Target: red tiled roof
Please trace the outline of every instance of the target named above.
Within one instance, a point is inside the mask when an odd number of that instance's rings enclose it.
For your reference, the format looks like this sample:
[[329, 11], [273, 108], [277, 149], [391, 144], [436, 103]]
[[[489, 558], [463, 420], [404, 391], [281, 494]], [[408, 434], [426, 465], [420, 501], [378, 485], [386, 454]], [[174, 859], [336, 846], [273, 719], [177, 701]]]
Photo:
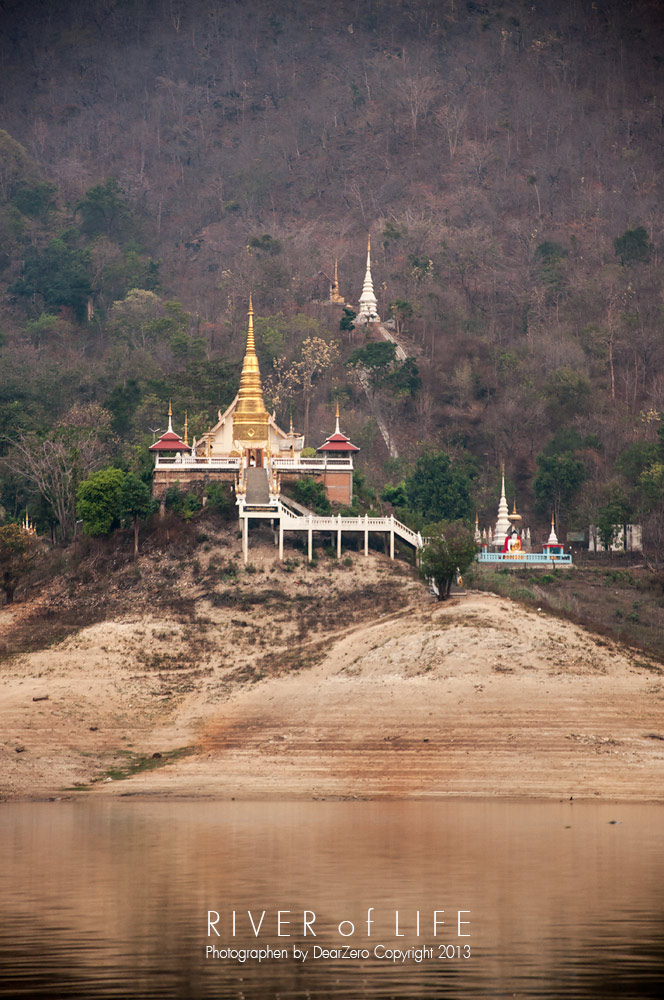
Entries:
[[320, 452], [326, 451], [335, 452], [358, 452], [360, 449], [351, 442], [349, 438], [339, 432], [336, 432], [329, 437], [324, 444], [316, 450]]
[[183, 440], [173, 431], [167, 431], [150, 447], [149, 451], [156, 451], [160, 452], [164, 451], [182, 451], [191, 452], [191, 447], [185, 444]]

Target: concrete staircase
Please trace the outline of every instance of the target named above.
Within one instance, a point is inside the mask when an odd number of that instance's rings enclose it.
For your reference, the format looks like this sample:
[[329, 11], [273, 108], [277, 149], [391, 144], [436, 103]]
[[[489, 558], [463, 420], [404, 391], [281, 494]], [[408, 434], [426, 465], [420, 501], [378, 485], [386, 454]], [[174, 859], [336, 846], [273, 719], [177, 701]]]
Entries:
[[250, 507], [253, 506], [264, 507], [269, 506], [270, 501], [269, 488], [268, 473], [265, 468], [250, 468], [246, 470], [246, 505]]

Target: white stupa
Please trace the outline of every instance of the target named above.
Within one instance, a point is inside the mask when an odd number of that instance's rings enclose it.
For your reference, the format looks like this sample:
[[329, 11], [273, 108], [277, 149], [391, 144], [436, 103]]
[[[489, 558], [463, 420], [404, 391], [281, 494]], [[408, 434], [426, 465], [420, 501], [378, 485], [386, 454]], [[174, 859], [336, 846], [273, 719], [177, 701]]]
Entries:
[[378, 304], [374, 291], [371, 270], [370, 247], [370, 234], [368, 240], [366, 271], [361, 295], [359, 301], [359, 305], [358, 314], [356, 320], [356, 324], [366, 324], [372, 322], [380, 322], [380, 318], [378, 312]]
[[546, 544], [549, 545], [556, 545], [556, 546], [560, 544], [555, 530], [555, 519], [552, 513], [551, 527], [551, 531]]
[[505, 486], [504, 463], [502, 463], [501, 470], [502, 483], [501, 486], [501, 495], [498, 508], [498, 516], [493, 536], [492, 544], [494, 548], [498, 548], [502, 549], [508, 532], [509, 532], [511, 525], [505, 491]]

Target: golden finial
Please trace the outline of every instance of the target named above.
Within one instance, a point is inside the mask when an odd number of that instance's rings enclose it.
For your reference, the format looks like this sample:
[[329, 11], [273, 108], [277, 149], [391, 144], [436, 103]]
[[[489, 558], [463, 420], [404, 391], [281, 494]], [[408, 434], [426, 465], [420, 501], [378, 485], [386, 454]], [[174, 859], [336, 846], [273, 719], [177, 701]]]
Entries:
[[184, 444], [188, 446], [188, 414], [185, 410], [184, 433]]
[[339, 403], [337, 399], [336, 408], [336, 433], [340, 433], [340, 426], [339, 421], [340, 417], [339, 408]]
[[173, 432], [172, 421], [172, 408], [171, 399], [169, 399], [168, 420], [168, 432]]

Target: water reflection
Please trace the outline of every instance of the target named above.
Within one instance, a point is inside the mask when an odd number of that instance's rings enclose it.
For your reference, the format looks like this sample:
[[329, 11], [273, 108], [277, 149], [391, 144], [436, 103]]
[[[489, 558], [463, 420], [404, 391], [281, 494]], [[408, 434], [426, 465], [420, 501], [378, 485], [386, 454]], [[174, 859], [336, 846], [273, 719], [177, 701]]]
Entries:
[[[664, 809], [656, 806], [511, 803], [464, 801], [400, 803], [255, 803], [145, 802], [126, 800], [1, 806], [0, 817], [0, 996], [47, 997], [282, 998], [410, 998], [423, 997], [644, 998], [660, 996], [664, 956]], [[287, 948], [288, 959], [245, 962], [204, 958], [207, 944], [223, 948]], [[403, 950], [424, 945], [432, 949], [431, 959], [395, 963], [373, 957], [376, 944]], [[313, 947], [337, 949], [345, 945], [370, 951], [368, 959], [313, 959]], [[316, 938], [303, 936], [302, 911], [315, 912]], [[218, 911], [221, 937], [207, 938], [207, 912]], [[464, 912], [469, 938], [457, 937], [457, 911]], [[344, 939], [337, 927], [342, 920], [355, 924], [355, 934]], [[306, 962], [293, 960], [293, 946], [310, 951]], [[284, 910], [282, 930], [291, 937], [277, 937], [277, 910]], [[456, 946], [471, 945], [471, 958], [456, 957]], [[265, 911], [258, 938], [252, 933], [248, 909], [256, 925]], [[235, 938], [232, 934], [232, 910], [237, 911]], [[438, 958], [441, 942], [450, 957]]]

